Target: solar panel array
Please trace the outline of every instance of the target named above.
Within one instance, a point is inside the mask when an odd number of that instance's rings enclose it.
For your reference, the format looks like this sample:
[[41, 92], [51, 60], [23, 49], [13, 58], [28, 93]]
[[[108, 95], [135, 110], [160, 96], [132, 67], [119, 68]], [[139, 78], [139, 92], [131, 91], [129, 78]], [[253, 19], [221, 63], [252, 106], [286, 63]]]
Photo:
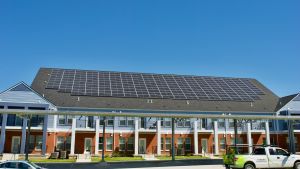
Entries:
[[49, 89], [55, 89], [61, 92], [71, 93], [71, 95], [82, 96], [120, 97], [131, 98], [153, 98], [168, 99], [191, 100], [205, 100], [228, 101], [252, 101], [260, 99], [260, 95], [264, 95], [263, 91], [250, 81], [252, 79], [240, 78], [227, 78], [217, 77], [195, 76], [172, 75], [168, 74], [159, 74], [137, 73], [120, 72], [98, 71], [75, 70], [67, 69], [52, 69], [46, 88]]

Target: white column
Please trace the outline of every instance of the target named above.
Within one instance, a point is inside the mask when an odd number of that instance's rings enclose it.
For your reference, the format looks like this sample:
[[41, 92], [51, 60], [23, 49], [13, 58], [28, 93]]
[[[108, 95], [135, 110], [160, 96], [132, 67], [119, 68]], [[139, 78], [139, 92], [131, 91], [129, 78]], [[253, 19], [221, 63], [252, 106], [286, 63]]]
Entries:
[[97, 155], [99, 152], [99, 133], [100, 129], [99, 126], [100, 122], [99, 117], [97, 120], [96, 118], [95, 124], [96, 122], [95, 128], [96, 132], [95, 130], [95, 154]]
[[134, 155], [138, 155], [138, 148], [139, 134], [138, 127], [139, 129], [139, 119], [137, 116], [135, 119], [135, 140], [134, 145], [135, 143], [134, 148], [135, 151], [134, 152]]
[[218, 140], [218, 122], [216, 121], [214, 121], [214, 147], [215, 153], [214, 151], [215, 155], [219, 155], [219, 147], [218, 143], [219, 145]]
[[265, 129], [266, 143], [268, 145], [270, 145], [270, 137], [269, 124], [267, 120], [265, 123]]
[[76, 117], [73, 117], [72, 120], [72, 125], [71, 140], [71, 147], [70, 154], [73, 155], [75, 154], [75, 141], [76, 127]]
[[248, 153], [251, 154], [253, 149], [252, 144], [251, 128], [251, 124], [249, 121], [247, 124], [247, 139], [248, 149]]
[[47, 142], [47, 134], [48, 120], [48, 115], [45, 115], [44, 117], [43, 132], [42, 148], [42, 155], [45, 155], [46, 154]]
[[195, 120], [194, 123], [194, 155], [198, 155], [199, 150], [198, 149], [198, 120]]
[[7, 118], [8, 115], [7, 114], [3, 114], [2, 119], [1, 133], [0, 140], [0, 154], [3, 154], [5, 143], [6, 130]]
[[160, 117], [157, 121], [157, 155], [161, 155], [161, 122]]
[[25, 154], [26, 137], [27, 119], [28, 121], [27, 117], [24, 117], [23, 119], [22, 132], [21, 141], [20, 154]]

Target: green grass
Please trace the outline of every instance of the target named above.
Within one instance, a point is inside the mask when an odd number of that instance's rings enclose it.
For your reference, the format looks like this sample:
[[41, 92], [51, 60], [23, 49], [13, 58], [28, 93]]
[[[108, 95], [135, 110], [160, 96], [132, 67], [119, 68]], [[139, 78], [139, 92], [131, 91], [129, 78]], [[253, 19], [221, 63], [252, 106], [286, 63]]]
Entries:
[[[208, 159], [208, 157], [198, 156], [175, 156], [175, 160], [179, 160], [192, 159]], [[162, 160], [172, 160], [172, 157], [170, 156], [159, 156], [161, 157], [156, 157], [157, 159]]]
[[[105, 157], [105, 161], [108, 162], [112, 162], [127, 161], [140, 161], [145, 160], [141, 157]], [[92, 162], [99, 162], [101, 161], [101, 157], [92, 157]]]
[[75, 159], [46, 159], [33, 158], [31, 159], [28, 160], [35, 163], [72, 163], [76, 161]]

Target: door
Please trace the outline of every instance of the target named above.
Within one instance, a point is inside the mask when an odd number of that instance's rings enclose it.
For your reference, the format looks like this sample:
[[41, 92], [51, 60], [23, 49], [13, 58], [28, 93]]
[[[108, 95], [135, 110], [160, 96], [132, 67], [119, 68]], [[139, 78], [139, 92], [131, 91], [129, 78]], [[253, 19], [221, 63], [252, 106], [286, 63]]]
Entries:
[[85, 138], [84, 147], [84, 154], [89, 153], [91, 153], [92, 143], [92, 138]]
[[12, 153], [17, 154], [19, 153], [20, 147], [20, 136], [13, 136], [12, 138], [11, 151]]
[[139, 154], [146, 154], [146, 138], [140, 138], [139, 141]]
[[291, 155], [286, 151], [282, 149], [278, 148], [275, 149], [276, 151], [277, 158], [279, 163], [280, 161], [280, 167], [283, 168], [289, 168], [293, 166], [294, 164], [295, 159], [294, 155]]
[[206, 139], [201, 139], [201, 147], [202, 151], [201, 149], [202, 153], [203, 154], [207, 154], [208, 152], [208, 140]]
[[269, 153], [269, 164], [270, 166], [268, 167], [275, 168], [281, 168], [282, 166], [282, 158], [281, 160], [280, 156], [277, 155], [275, 148], [270, 148], [268, 149]]
[[257, 168], [269, 168], [269, 163], [268, 159], [269, 160], [267, 155], [266, 152], [265, 148], [256, 148], [253, 152], [253, 154], [252, 154], [254, 162]]

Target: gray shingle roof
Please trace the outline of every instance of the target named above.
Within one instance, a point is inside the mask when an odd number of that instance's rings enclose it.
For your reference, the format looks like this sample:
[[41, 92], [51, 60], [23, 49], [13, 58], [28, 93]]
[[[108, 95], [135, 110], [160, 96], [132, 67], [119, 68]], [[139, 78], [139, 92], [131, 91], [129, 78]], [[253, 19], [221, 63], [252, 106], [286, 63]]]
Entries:
[[69, 93], [58, 92], [57, 90], [50, 89], [46, 89], [48, 79], [51, 72], [52, 68], [41, 68], [38, 72], [32, 84], [32, 88], [54, 104], [60, 107], [73, 107], [90, 108], [113, 109], [117, 110], [118, 109], [128, 110], [129, 109], [152, 110], [185, 111], [199, 111], [203, 112], [208, 111], [213, 111], [220, 112], [218, 111], [235, 112], [274, 112], [279, 98], [272, 92], [267, 88], [255, 79], [251, 79], [251, 82], [266, 94], [260, 96], [261, 99], [250, 102], [228, 101], [215, 101], [193, 100], [189, 100], [187, 104], [187, 100], [159, 99], [152, 99], [152, 103], [149, 103], [148, 99], [136, 98], [126, 98], [104, 97], [82, 96], [73, 96]]

